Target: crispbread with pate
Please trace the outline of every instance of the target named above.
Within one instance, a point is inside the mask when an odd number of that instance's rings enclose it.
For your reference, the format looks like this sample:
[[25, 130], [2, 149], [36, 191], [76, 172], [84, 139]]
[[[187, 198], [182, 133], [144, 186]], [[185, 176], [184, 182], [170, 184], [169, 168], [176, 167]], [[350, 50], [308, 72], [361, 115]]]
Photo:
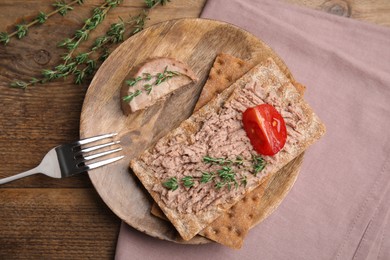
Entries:
[[[134, 172], [175, 227], [184, 240], [189, 240], [242, 198], [257, 187], [265, 176], [277, 171], [303, 151], [310, 145], [324, 134], [325, 128], [309, 106], [302, 98], [289, 80], [284, 75], [273, 61], [269, 59], [265, 63], [256, 66], [231, 86], [181, 124], [180, 126], [158, 141], [156, 146], [146, 151], [137, 159], [131, 161], [130, 165]], [[272, 157], [263, 157], [268, 162], [263, 171], [255, 176], [243, 166], [237, 166], [234, 170], [239, 178], [247, 177], [247, 185], [231, 189], [215, 190], [213, 184], [198, 185], [189, 189], [181, 186], [175, 191], [167, 190], [161, 184], [173, 175], [180, 178], [189, 174], [196, 177], [198, 172], [204, 170], [217, 170], [211, 166], [205, 167], [201, 157], [207, 155], [216, 157], [231, 156], [214, 142], [218, 136], [209, 135], [212, 128], [216, 135], [221, 134], [215, 130], [229, 128], [233, 123], [233, 128], [241, 124], [241, 114], [246, 108], [266, 102], [277, 108], [285, 119], [288, 131], [287, 143], [279, 153]], [[229, 150], [230, 153], [241, 152], [244, 160], [251, 160], [251, 155], [254, 151], [241, 127], [227, 137], [227, 142], [238, 142], [237, 135], [244, 149]], [[171, 151], [176, 153], [184, 160], [188, 161], [188, 165], [181, 163], [177, 166], [170, 156]], [[202, 147], [198, 147], [203, 154], [196, 154], [194, 150], [200, 142], [207, 143]], [[205, 190], [208, 194], [200, 199], [193, 194], [199, 194]], [[206, 202], [201, 199], [205, 198]]]
[[[262, 197], [269, 183], [270, 176], [267, 176], [261, 185], [255, 189], [209, 225], [198, 234], [224, 245], [236, 249], [241, 248], [243, 241], [249, 230], [252, 226], [258, 223], [263, 213], [259, 206], [262, 201]], [[213, 97], [221, 92], [228, 87], [253, 67], [253, 65], [243, 60], [225, 53], [222, 53], [217, 55], [209, 74], [208, 79], [203, 88], [194, 111], [196, 111], [210, 101]], [[163, 213], [158, 207], [155, 202], [150, 210], [152, 214], [163, 219], [168, 220]], [[304, 93], [305, 87], [298, 83], [294, 82], [294, 85], [302, 96]]]
[[[249, 229], [257, 219], [258, 214], [253, 212], [259, 204], [264, 193], [265, 189], [268, 185], [268, 178], [264, 178], [263, 183], [248, 195], [251, 199], [244, 200], [246, 197], [239, 202], [233, 207], [219, 217], [198, 234], [226, 246], [237, 249], [241, 248], [244, 239]], [[196, 111], [207, 103], [215, 96], [224, 90], [252, 68], [252, 64], [238, 58], [224, 53], [217, 55], [209, 74], [207, 81], [204, 86], [195, 107], [194, 111]], [[152, 214], [163, 219], [168, 220], [163, 213], [158, 207], [155, 202], [150, 210]]]

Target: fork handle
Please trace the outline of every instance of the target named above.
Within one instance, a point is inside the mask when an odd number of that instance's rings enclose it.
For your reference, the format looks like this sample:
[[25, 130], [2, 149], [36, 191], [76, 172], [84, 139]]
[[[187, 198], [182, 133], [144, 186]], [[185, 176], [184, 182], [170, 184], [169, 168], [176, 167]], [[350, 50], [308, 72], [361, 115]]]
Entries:
[[37, 168], [39, 167], [32, 169], [15, 175], [8, 177], [0, 179], [0, 185], [3, 184], [16, 180], [22, 178], [39, 173], [39, 172]]

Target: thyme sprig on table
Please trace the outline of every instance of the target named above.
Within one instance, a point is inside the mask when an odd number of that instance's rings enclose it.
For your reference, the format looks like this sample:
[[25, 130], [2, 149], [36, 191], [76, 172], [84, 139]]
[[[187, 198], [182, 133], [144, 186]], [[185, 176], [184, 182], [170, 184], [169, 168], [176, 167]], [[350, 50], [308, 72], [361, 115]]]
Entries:
[[121, 3], [121, 0], [107, 0], [104, 4], [97, 8], [93, 9], [93, 15], [85, 21], [84, 25], [81, 29], [77, 30], [72, 38], [68, 38], [62, 41], [57, 45], [60, 47], [65, 47], [70, 51], [64, 55], [63, 58], [65, 64], [70, 61], [72, 57], [74, 52], [79, 46], [82, 42], [87, 40], [90, 34], [97, 26], [103, 22], [106, 16], [110, 9], [114, 8]]
[[[131, 87], [141, 81], [144, 81], [149, 82], [143, 85], [143, 88], [147, 93], [149, 95], [153, 89], [153, 87], [157, 86], [173, 77], [181, 75], [182, 74], [176, 71], [172, 71], [168, 70], [168, 67], [166, 66], [163, 72], [160, 72], [153, 75], [149, 73], [145, 73], [141, 76], [124, 81]], [[122, 98], [123, 101], [128, 102], [132, 101], [134, 97], [139, 96], [142, 92], [143, 91], [138, 89], [134, 92], [131, 92], [127, 95], [123, 97]], [[150, 82], [153, 78], [155, 82]]]
[[[110, 54], [109, 47], [123, 41], [126, 37], [130, 37], [135, 34], [143, 30], [150, 11], [158, 5], [163, 5], [170, 1], [165, 0], [153, 1], [153, 5], [149, 6], [150, 1], [144, 0], [147, 8], [137, 15], [126, 20], [120, 18], [118, 23], [113, 23], [105, 34], [96, 38], [89, 51], [82, 53], [74, 54], [81, 43], [88, 39], [90, 31], [96, 28], [104, 19], [108, 11], [112, 8], [120, 4], [121, 0], [106, 0], [104, 4], [98, 8], [95, 8], [92, 17], [86, 20], [84, 26], [76, 32], [73, 38], [67, 38], [59, 43], [59, 47], [63, 47], [69, 50], [62, 55], [63, 64], [58, 65], [53, 69], [48, 69], [42, 70], [42, 79], [32, 78], [27, 82], [19, 80], [11, 82], [10, 87], [25, 89], [30, 86], [38, 83], [41, 84], [57, 79], [73, 75], [76, 84], [80, 84], [84, 82], [87, 77], [91, 77], [96, 71], [100, 63], [104, 61]], [[141, 93], [133, 93], [136, 96]], [[125, 35], [127, 31], [129, 34]], [[132, 99], [130, 96], [128, 99]]]
[[163, 5], [168, 4], [166, 3], [171, 1], [169, 0], [145, 0], [145, 3], [149, 9], [150, 8], [153, 7], [159, 4]]
[[9, 43], [12, 37], [16, 36], [19, 40], [27, 35], [29, 28], [37, 24], [42, 24], [46, 22], [48, 18], [58, 13], [64, 17], [69, 11], [73, 10], [73, 6], [77, 4], [82, 5], [84, 0], [75, 0], [69, 3], [64, 2], [66, 1], [60, 0], [62, 1], [56, 1], [53, 5], [55, 8], [55, 10], [47, 14], [41, 11], [38, 14], [31, 22], [27, 23], [18, 24], [15, 26], [15, 30], [11, 33], [4, 32], [0, 32], [0, 43], [5, 45]]
[[[170, 190], [176, 190], [179, 186], [179, 184], [182, 183], [184, 187], [189, 188], [194, 187], [197, 183], [201, 184], [205, 184], [214, 181], [214, 189], [220, 190], [225, 187], [227, 187], [229, 191], [234, 186], [236, 190], [240, 186], [246, 187], [247, 183], [247, 177], [245, 174], [238, 179], [237, 175], [234, 171], [232, 167], [235, 165], [240, 166], [244, 164], [244, 160], [238, 156], [236, 160], [232, 160], [224, 158], [218, 158], [207, 156], [202, 158], [204, 163], [209, 164], [209, 163], [222, 166], [222, 167], [215, 172], [211, 172], [203, 171], [201, 177], [195, 176], [186, 176], [182, 178], [179, 183], [176, 177], [170, 178], [167, 181], [163, 182], [163, 186]], [[252, 161], [253, 169], [243, 168], [249, 171], [255, 176], [264, 169], [266, 165], [266, 161], [261, 157], [257, 155], [252, 155]]]

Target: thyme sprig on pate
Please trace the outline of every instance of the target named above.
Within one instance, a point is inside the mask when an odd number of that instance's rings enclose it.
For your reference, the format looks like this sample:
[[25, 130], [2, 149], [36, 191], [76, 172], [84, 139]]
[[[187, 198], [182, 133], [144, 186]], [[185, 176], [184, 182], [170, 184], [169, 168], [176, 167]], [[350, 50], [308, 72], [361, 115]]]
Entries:
[[[177, 76], [182, 75], [182, 74], [176, 71], [174, 71], [168, 70], [168, 66], [166, 66], [163, 72], [160, 72], [155, 74], [145, 73], [144, 72], [142, 76], [135, 77], [125, 81], [127, 85], [131, 86], [129, 87], [135, 86], [138, 82], [143, 81], [148, 82], [142, 86], [143, 90], [149, 95], [153, 89], [153, 87], [157, 86], [164, 82], [165, 82], [170, 79]], [[134, 92], [131, 92], [127, 95], [123, 97], [122, 98], [123, 101], [128, 102], [132, 101], [134, 97], [139, 96], [142, 92], [143, 91], [138, 89]], [[153, 82], [151, 81], [154, 80]]]
[[[234, 165], [243, 165], [244, 161], [241, 157], [237, 157], [236, 160], [231, 160], [224, 158], [216, 158], [214, 157], [207, 156], [203, 157], [203, 163], [209, 163], [223, 166], [215, 172], [211, 172], [203, 171], [201, 177], [189, 176], [185, 176], [178, 181], [176, 177], [170, 178], [162, 183], [163, 186], [170, 190], [176, 190], [181, 183], [185, 188], [190, 188], [196, 185], [196, 181], [200, 184], [205, 184], [214, 181], [214, 187], [218, 190], [227, 187], [230, 191], [233, 185], [236, 189], [240, 186], [246, 187], [247, 183], [247, 175], [242, 176], [237, 181], [237, 176], [232, 167]], [[266, 165], [266, 161], [261, 157], [256, 155], [252, 155], [252, 161], [253, 169], [250, 169], [251, 173], [255, 176], [264, 169]], [[229, 166], [225, 165], [228, 164]]]
[[230, 165], [234, 164], [241, 165], [243, 164], [243, 160], [241, 157], [237, 156], [235, 160], [232, 160], [224, 158], [214, 158], [209, 156], [205, 156], [204, 158], [203, 156], [203, 162], [208, 163], [213, 163], [221, 165]]

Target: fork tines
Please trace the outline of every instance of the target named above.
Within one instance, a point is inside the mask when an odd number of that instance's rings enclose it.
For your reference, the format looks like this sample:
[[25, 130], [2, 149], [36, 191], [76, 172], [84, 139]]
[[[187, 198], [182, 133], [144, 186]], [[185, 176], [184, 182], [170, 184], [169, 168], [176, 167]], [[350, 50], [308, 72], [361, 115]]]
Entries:
[[[80, 156], [81, 160], [78, 166], [86, 171], [92, 169], [106, 165], [119, 160], [123, 158], [123, 155], [95, 162], [91, 162], [90, 164], [86, 164], [86, 162], [102, 157], [105, 157], [111, 154], [117, 153], [122, 150], [122, 147], [118, 147], [121, 141], [114, 141], [110, 140], [113, 137], [117, 135], [117, 133], [110, 133], [80, 140], [74, 143], [73, 151], [75, 152], [75, 156]], [[85, 147], [83, 146], [94, 143], [100, 141], [102, 141], [97, 144], [91, 146]], [[101, 150], [101, 152], [95, 153], [90, 152]], [[105, 139], [109, 139], [109, 141], [104, 143]]]

